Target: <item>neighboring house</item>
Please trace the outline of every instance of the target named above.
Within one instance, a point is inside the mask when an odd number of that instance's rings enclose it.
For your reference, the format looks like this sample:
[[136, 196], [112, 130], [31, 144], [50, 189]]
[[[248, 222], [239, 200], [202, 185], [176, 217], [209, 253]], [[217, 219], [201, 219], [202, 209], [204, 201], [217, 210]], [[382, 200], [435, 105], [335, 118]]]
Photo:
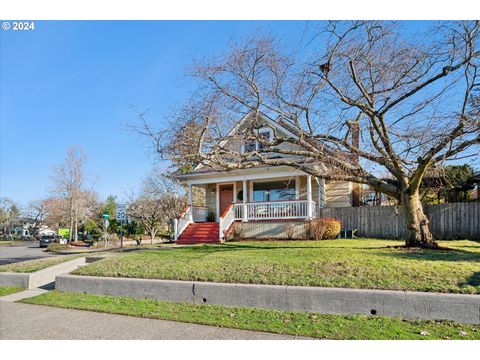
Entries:
[[28, 224], [25, 224], [21, 225], [13, 225], [9, 230], [9, 238], [20, 239], [29, 239], [33, 237], [30, 230], [30, 226]]
[[41, 225], [39, 229], [36, 232], [36, 237], [39, 238], [42, 236], [52, 236], [56, 235], [56, 231], [49, 228], [45, 225]]
[[364, 206], [390, 206], [395, 204], [394, 201], [385, 194], [368, 188], [365, 189], [362, 189], [361, 194], [361, 204]]
[[[223, 241], [233, 222], [243, 222], [243, 227], [260, 222], [269, 222], [267, 229], [249, 231], [249, 237], [264, 238], [276, 233], [282, 232], [288, 222], [296, 223], [317, 217], [319, 208], [332, 207], [351, 207], [352, 184], [348, 182], [327, 182], [297, 169], [286, 166], [261, 166], [253, 168], [227, 171], [217, 168], [200, 165], [190, 172], [176, 176], [188, 185], [189, 205], [175, 222], [175, 240], [179, 243], [189, 243]], [[274, 131], [289, 137], [296, 137], [288, 127], [263, 115], [257, 130], [260, 136], [272, 140]], [[242, 152], [246, 150], [261, 147], [260, 143], [253, 141], [230, 140], [232, 144], [224, 143], [225, 148], [231, 146]], [[242, 130], [250, 119], [249, 113], [233, 128], [227, 138], [231, 139], [235, 138], [235, 133], [241, 134]], [[201, 188], [204, 194], [204, 204], [192, 204], [194, 187]], [[323, 163], [311, 163], [311, 166], [324, 167]], [[297, 156], [299, 161], [306, 160]], [[286, 147], [294, 145], [284, 143]], [[293, 155], [284, 155], [294, 159]]]
[[8, 231], [8, 235], [10, 238], [21, 239], [32, 239], [35, 237], [39, 237], [43, 235], [54, 235], [57, 233], [45, 225], [38, 225], [34, 219], [26, 218], [19, 218], [13, 221]]

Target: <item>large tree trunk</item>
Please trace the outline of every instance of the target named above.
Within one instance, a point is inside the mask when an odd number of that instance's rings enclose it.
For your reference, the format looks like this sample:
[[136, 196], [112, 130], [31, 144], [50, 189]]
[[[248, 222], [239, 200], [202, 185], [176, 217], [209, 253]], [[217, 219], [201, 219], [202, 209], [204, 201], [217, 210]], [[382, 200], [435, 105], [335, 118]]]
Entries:
[[429, 221], [423, 210], [418, 190], [412, 191], [407, 189], [402, 192], [401, 203], [405, 223], [407, 228], [406, 245], [408, 247], [437, 248], [438, 244], [434, 240], [429, 228]]

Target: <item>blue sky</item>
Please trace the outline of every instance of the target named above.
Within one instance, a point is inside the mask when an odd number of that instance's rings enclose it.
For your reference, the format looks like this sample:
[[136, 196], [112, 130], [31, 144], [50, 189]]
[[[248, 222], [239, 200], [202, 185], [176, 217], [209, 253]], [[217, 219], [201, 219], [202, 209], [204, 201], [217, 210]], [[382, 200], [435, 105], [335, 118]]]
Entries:
[[[184, 72], [194, 59], [206, 58], [222, 52], [229, 41], [251, 35], [260, 30], [271, 32], [287, 43], [293, 44], [301, 37], [307, 23], [298, 21], [280, 22], [232, 21], [228, 22], [198, 21], [37, 21], [35, 31], [0, 31], [0, 142], [0, 193], [25, 205], [30, 201], [45, 197], [51, 185], [49, 177], [53, 166], [64, 159], [68, 146], [80, 145], [87, 154], [86, 174], [90, 184], [94, 186], [102, 199], [111, 193], [121, 198], [128, 190], [138, 188], [141, 180], [151, 169], [153, 158], [146, 141], [128, 130], [126, 125], [137, 120], [132, 105], [142, 110], [149, 108], [152, 119], [165, 113], [176, 104], [187, 98], [192, 89]], [[418, 28], [419, 23], [409, 24], [410, 29]]]
[[1, 141], [0, 186], [1, 196], [6, 196], [23, 203], [45, 196], [51, 185], [49, 177], [53, 165], [60, 163], [65, 158], [67, 147], [79, 144], [87, 154], [86, 174], [102, 198], [112, 193], [121, 197], [130, 189], [135, 189], [151, 169], [153, 158], [145, 141], [128, 130], [126, 124], [137, 120], [132, 104], [142, 110], [149, 108], [152, 118], [161, 114], [188, 96], [190, 88], [184, 70], [192, 64], [193, 59], [206, 57], [220, 52], [230, 40], [252, 34], [261, 28], [288, 38], [303, 31], [305, 22], [209, 22], [111, 21], [97, 22], [37, 21], [35, 31], [1, 31], [0, 94]]

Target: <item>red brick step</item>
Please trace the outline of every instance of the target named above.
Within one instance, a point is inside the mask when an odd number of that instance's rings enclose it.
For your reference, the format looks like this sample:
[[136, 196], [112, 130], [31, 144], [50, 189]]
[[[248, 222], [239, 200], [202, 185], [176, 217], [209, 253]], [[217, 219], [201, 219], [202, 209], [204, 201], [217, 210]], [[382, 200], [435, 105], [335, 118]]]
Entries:
[[210, 243], [219, 243], [219, 223], [209, 222], [207, 223], [193, 223], [188, 226], [179, 237], [176, 242], [178, 244], [187, 244]]

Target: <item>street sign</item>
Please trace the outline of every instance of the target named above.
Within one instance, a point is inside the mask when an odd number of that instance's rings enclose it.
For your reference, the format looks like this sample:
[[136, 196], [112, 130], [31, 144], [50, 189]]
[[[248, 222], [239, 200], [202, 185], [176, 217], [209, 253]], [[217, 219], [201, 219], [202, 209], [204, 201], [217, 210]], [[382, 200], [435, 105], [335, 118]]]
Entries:
[[120, 220], [120, 239], [121, 245], [120, 245], [123, 249], [123, 224], [125, 220], [126, 222], [126, 205], [124, 204], [117, 204], [116, 211], [116, 218], [119, 222]]
[[110, 217], [111, 216], [107, 213], [103, 213], [102, 216], [103, 219], [109, 219]]
[[126, 219], [126, 205], [124, 204], [118, 204], [116, 208], [116, 219], [120, 221], [125, 221]]

